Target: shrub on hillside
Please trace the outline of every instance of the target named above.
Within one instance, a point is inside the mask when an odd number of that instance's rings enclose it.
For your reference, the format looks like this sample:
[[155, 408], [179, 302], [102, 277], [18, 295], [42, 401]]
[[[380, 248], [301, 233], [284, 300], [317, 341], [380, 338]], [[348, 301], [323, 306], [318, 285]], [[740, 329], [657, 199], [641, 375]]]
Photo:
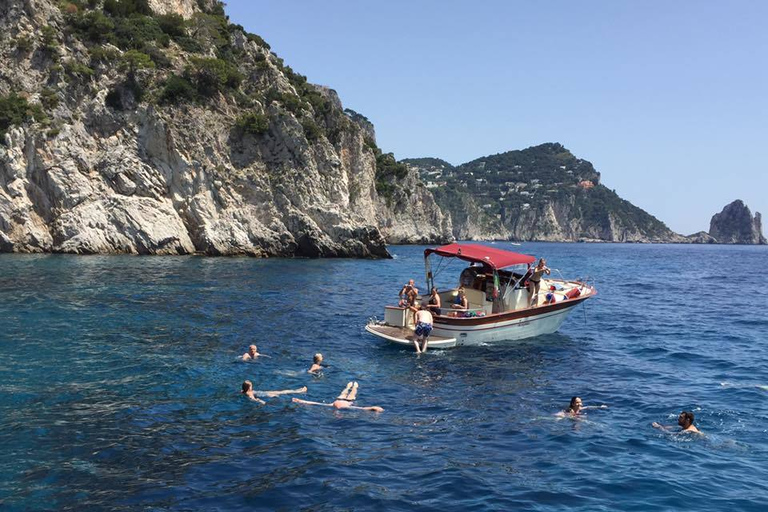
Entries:
[[129, 50], [124, 53], [122, 57], [122, 67], [128, 70], [129, 75], [134, 75], [137, 70], [142, 69], [155, 69], [155, 64], [148, 54], [135, 50]]
[[32, 118], [39, 122], [48, 121], [40, 105], [30, 105], [26, 99], [13, 93], [7, 96], [0, 96], [0, 138], [4, 136], [10, 126], [19, 125]]
[[301, 123], [306, 139], [311, 142], [318, 140], [322, 134], [321, 130], [313, 120], [306, 118], [308, 119], [302, 119]]
[[60, 100], [57, 93], [52, 89], [48, 88], [44, 88], [40, 94], [40, 101], [43, 107], [47, 110], [52, 110], [56, 108], [59, 104]]
[[203, 53], [204, 49], [203, 45], [193, 37], [186, 36], [182, 36], [174, 39], [177, 44], [181, 47], [181, 49], [189, 53]]
[[233, 64], [216, 58], [193, 58], [192, 63], [193, 67], [192, 71], [197, 87], [198, 92], [204, 96], [211, 97], [220, 92], [238, 88], [244, 77]]
[[15, 40], [15, 44], [18, 51], [25, 53], [29, 52], [33, 47], [33, 42], [29, 37], [25, 36], [18, 36]]
[[104, 43], [112, 40], [115, 27], [113, 20], [99, 11], [93, 11], [83, 15], [74, 15], [67, 18], [70, 24], [74, 29], [77, 34], [94, 43]]
[[94, 72], [91, 68], [86, 65], [74, 60], [74, 58], [64, 62], [64, 69], [70, 76], [84, 78], [88, 78], [92, 76]]
[[195, 87], [190, 81], [183, 77], [175, 75], [172, 75], [167, 79], [160, 95], [160, 101], [169, 104], [174, 104], [186, 101], [194, 101], [197, 97], [197, 92]]
[[241, 132], [256, 135], [261, 135], [265, 133], [269, 130], [269, 123], [268, 119], [265, 115], [253, 112], [252, 112], [239, 116], [234, 124]]
[[56, 32], [54, 28], [49, 25], [45, 25], [41, 30], [43, 46], [44, 50], [51, 54], [57, 54], [58, 52], [59, 45]]
[[295, 114], [299, 114], [305, 105], [298, 96], [288, 93], [281, 93], [275, 89], [270, 89], [266, 95], [266, 101], [269, 103], [276, 101], [280, 103], [289, 111]]
[[158, 23], [154, 18], [147, 16], [132, 16], [129, 18], [119, 18], [115, 21], [114, 38], [115, 44], [122, 49], [135, 49], [140, 50], [149, 42], [156, 41], [162, 46], [167, 46], [170, 40], [169, 36], [162, 31]]
[[148, 16], [153, 14], [147, 0], [105, 0], [103, 7], [104, 11], [115, 17], [128, 17], [135, 14], [147, 15]]
[[114, 61], [119, 57], [119, 53], [115, 50], [111, 48], [107, 48], [103, 46], [95, 46], [90, 48], [91, 64], [92, 68], [101, 63], [106, 63]]
[[183, 17], [174, 13], [158, 16], [156, 18], [158, 25], [163, 32], [174, 39], [180, 37], [186, 36], [186, 23]]

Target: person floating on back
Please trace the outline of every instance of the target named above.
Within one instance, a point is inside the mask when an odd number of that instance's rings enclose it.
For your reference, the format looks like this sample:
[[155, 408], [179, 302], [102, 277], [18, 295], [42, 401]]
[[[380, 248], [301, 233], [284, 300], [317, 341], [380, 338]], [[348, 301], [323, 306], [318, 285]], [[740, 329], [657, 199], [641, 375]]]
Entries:
[[431, 313], [426, 305], [422, 303], [421, 307], [414, 315], [415, 330], [414, 343], [417, 353], [427, 352], [428, 338], [433, 328], [433, 318]]
[[242, 361], [253, 361], [260, 357], [270, 357], [266, 355], [259, 353], [256, 345], [252, 343], [249, 347], [248, 351], [242, 355]]
[[312, 374], [317, 374], [321, 372], [327, 366], [323, 365], [322, 366], [323, 356], [321, 353], [316, 353], [313, 358], [313, 363], [309, 370], [306, 372]]
[[[681, 430], [675, 433], [702, 433], [694, 425], [694, 413], [687, 411], [682, 411], [678, 417], [678, 424], [681, 428]], [[652, 422], [652, 427], [666, 431], [676, 428], [673, 426], [668, 426], [662, 425], [656, 422]]]
[[280, 395], [291, 394], [306, 393], [308, 388], [306, 386], [293, 390], [265, 391], [254, 391], [252, 382], [248, 380], [243, 381], [241, 393], [251, 400], [264, 404], [265, 402], [259, 398], [259, 396], [264, 397], [272, 398]]
[[383, 412], [384, 408], [377, 406], [371, 406], [363, 407], [353, 405], [355, 401], [358, 389], [358, 383], [350, 381], [334, 402], [330, 404], [303, 400], [295, 397], [291, 400], [295, 403], [307, 405], [316, 405], [330, 407], [337, 409], [350, 409], [363, 410], [375, 412]]
[[603, 404], [599, 406], [583, 406], [582, 398], [575, 396], [571, 398], [569, 406], [564, 410], [557, 413], [557, 416], [564, 417], [575, 417], [580, 415], [581, 411], [592, 409], [603, 409], [608, 407], [607, 405]]

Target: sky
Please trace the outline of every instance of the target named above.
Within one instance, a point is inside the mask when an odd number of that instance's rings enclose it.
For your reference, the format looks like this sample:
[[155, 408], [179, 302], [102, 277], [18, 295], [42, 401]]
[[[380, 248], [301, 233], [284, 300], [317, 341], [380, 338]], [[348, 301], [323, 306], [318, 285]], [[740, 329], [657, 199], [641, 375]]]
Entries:
[[742, 199], [751, 209], [768, 215], [768, 117], [768, 2], [758, 1], [547, 1], [487, 0], [483, 1], [421, 0], [375, 2], [352, 0], [228, 0], [226, 10], [232, 21], [263, 37], [286, 63], [314, 83], [335, 88], [345, 106], [361, 113], [374, 122], [379, 147], [401, 158], [438, 157], [456, 165], [484, 156], [548, 142], [560, 142], [577, 157], [591, 161], [602, 176], [602, 183], [683, 235], [709, 229], [710, 218], [734, 199]]

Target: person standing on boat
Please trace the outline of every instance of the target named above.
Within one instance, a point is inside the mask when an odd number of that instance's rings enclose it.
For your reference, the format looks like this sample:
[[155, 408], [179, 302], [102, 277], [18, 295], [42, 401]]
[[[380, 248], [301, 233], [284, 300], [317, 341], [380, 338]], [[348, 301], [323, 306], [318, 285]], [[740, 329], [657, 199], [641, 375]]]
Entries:
[[[428, 338], [433, 328], [433, 317], [426, 305], [422, 304], [420, 308], [414, 315], [415, 330], [414, 343], [417, 353], [427, 352]], [[421, 341], [421, 348], [419, 344]]]
[[542, 257], [536, 266], [533, 270], [529, 279], [529, 292], [531, 295], [530, 306], [532, 307], [536, 305], [540, 288], [540, 284], [543, 274], [550, 275], [551, 271], [546, 265], [546, 262]]
[[413, 279], [410, 279], [408, 283], [404, 285], [399, 294], [400, 300], [399, 307], [410, 307], [414, 306], [416, 299], [418, 295], [418, 289], [415, 287]]
[[441, 306], [441, 300], [436, 287], [433, 287], [431, 291], [430, 297], [428, 303], [428, 308], [433, 315], [439, 315]]
[[[701, 433], [698, 428], [693, 425], [694, 421], [694, 414], [689, 411], [682, 411], [678, 417], [678, 424], [682, 429], [677, 433]], [[654, 421], [651, 425], [655, 428], [667, 431], [675, 427], [662, 425]]]

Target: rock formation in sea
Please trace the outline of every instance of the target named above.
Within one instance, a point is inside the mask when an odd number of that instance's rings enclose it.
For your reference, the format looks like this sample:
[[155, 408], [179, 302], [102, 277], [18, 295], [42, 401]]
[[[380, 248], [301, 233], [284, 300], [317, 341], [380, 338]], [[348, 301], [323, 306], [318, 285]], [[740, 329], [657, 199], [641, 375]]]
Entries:
[[736, 200], [726, 206], [723, 210], [712, 217], [710, 224], [709, 234], [716, 239], [717, 243], [728, 244], [766, 244], [767, 242], [762, 230], [761, 214], [757, 211], [753, 217], [749, 208], [740, 200]]
[[718, 243], [717, 240], [708, 233], [704, 231], [702, 231], [689, 235], [685, 237], [688, 243], [699, 244], [714, 244]]
[[386, 242], [441, 242], [451, 238], [451, 225], [415, 173], [388, 165], [395, 159], [378, 148], [372, 126], [344, 109], [334, 90], [313, 85], [283, 62], [261, 38], [228, 21], [221, 3], [211, 0], [4, 0], [0, 6], [0, 251], [31, 252], [104, 253], [386, 257]]

